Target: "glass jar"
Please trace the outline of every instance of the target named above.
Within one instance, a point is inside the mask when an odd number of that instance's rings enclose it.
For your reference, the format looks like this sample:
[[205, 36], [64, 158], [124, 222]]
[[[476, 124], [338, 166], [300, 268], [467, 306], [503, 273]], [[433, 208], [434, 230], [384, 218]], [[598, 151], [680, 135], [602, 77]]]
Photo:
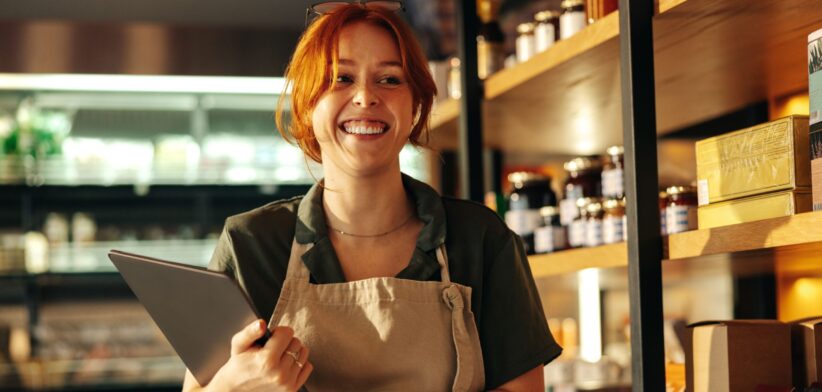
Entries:
[[512, 185], [513, 189], [509, 197], [508, 209], [505, 213], [505, 221], [511, 230], [522, 237], [528, 254], [534, 254], [534, 231], [541, 225], [543, 220], [539, 210], [545, 206], [556, 206], [556, 196], [551, 187], [551, 178], [544, 175], [526, 172], [515, 172], [508, 175], [508, 180]]
[[561, 5], [562, 13], [560, 17], [560, 39], [567, 39], [581, 30], [587, 25], [587, 19], [584, 7], [584, 0], [562, 0]]
[[577, 248], [585, 246], [587, 237], [586, 234], [586, 216], [582, 213], [587, 210], [587, 206], [595, 200], [591, 198], [581, 198], [576, 200], [575, 207], [577, 210], [577, 216], [568, 225], [568, 243], [570, 248]]
[[697, 192], [695, 187], [689, 186], [673, 186], [666, 189], [667, 196], [666, 211], [666, 226], [667, 234], [672, 234], [697, 229]]
[[595, 247], [603, 244], [603, 223], [604, 211], [599, 200], [593, 199], [587, 205], [584, 212], [585, 228], [585, 247]]
[[460, 69], [461, 63], [460, 59], [457, 57], [453, 57], [449, 60], [450, 64], [450, 68], [448, 78], [448, 94], [451, 99], [460, 99], [462, 94], [461, 85], [461, 73]]
[[551, 10], [547, 10], [535, 14], [535, 19], [536, 25], [534, 30], [535, 44], [535, 49], [536, 53], [544, 51], [554, 45], [558, 38], [559, 22], [560, 12]]
[[583, 198], [598, 197], [601, 195], [601, 163], [597, 160], [585, 157], [579, 157], [565, 163], [564, 167], [567, 172], [567, 176], [563, 188], [566, 197], [560, 203], [560, 220], [563, 225], [567, 225], [579, 216], [579, 206], [577, 206], [578, 200]]
[[535, 27], [535, 23], [522, 23], [517, 26], [517, 31], [518, 35], [516, 39], [516, 56], [517, 62], [521, 63], [525, 62], [535, 54], [535, 37], [534, 33]]
[[603, 204], [604, 215], [603, 218], [603, 236], [603, 243], [610, 244], [624, 241], [625, 235], [625, 222], [627, 219], [625, 212], [625, 204], [624, 199], [608, 199]]
[[559, 216], [559, 208], [552, 206], [547, 206], [540, 209], [540, 214], [543, 220], [543, 226], [537, 228], [534, 235], [535, 243], [535, 253], [539, 254], [544, 253], [548, 253], [564, 249], [566, 248], [566, 233], [565, 228], [560, 225]]
[[622, 146], [612, 146], [607, 149], [603, 161], [604, 161], [602, 173], [602, 196], [606, 198], [611, 198], [618, 199], [624, 197], [624, 150]]
[[664, 191], [659, 191], [659, 199], [660, 219], [661, 235], [668, 235], [667, 226], [667, 204], [668, 194]]

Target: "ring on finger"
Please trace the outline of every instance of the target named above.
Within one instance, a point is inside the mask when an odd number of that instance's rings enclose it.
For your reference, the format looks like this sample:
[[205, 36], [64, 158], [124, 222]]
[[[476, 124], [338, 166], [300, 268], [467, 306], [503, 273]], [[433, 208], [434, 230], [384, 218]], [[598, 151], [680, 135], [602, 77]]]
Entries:
[[297, 364], [299, 368], [301, 368], [305, 365], [299, 361], [299, 352], [292, 351], [288, 350], [286, 350], [285, 353], [294, 359], [295, 363]]

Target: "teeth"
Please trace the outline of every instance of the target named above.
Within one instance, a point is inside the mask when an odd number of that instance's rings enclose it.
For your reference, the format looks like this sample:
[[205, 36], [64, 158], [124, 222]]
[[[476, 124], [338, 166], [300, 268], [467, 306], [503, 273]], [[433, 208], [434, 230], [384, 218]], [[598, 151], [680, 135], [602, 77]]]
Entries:
[[385, 131], [386, 125], [378, 122], [352, 121], [348, 121], [343, 124], [343, 128], [347, 133], [363, 135], [371, 135], [383, 133]]

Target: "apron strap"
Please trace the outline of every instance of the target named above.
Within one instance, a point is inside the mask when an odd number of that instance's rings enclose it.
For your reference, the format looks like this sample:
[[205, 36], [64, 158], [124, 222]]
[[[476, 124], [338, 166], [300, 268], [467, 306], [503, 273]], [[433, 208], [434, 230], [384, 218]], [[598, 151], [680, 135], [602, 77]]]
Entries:
[[437, 259], [439, 264], [441, 268], [441, 279], [443, 283], [450, 285], [451, 283], [447, 254], [446, 249], [444, 244], [437, 248], [436, 253]]
[[302, 260], [302, 256], [313, 247], [313, 243], [305, 244], [299, 244], [295, 238], [292, 242], [291, 251], [286, 273], [286, 278], [291, 278], [300, 281], [308, 282], [310, 279], [310, 273]]
[[455, 349], [456, 357], [456, 372], [452, 387], [452, 391], [467, 391], [471, 386], [475, 376], [474, 372], [483, 371], [483, 369], [475, 369], [474, 363], [475, 355], [482, 355], [475, 352], [467, 325], [465, 306], [462, 294], [456, 285], [450, 285], [443, 290], [442, 296], [443, 300], [451, 311], [451, 326], [452, 338]]

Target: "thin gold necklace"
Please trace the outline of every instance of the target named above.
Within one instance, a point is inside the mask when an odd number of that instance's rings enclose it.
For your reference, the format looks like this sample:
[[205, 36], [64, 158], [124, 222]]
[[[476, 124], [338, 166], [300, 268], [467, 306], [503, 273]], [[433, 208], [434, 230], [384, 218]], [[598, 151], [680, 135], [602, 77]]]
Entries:
[[401, 223], [397, 226], [385, 232], [380, 233], [371, 235], [356, 234], [347, 232], [334, 228], [329, 225], [328, 226], [329, 229], [338, 233], [342, 235], [354, 237], [365, 238], [374, 238], [384, 236], [392, 233], [397, 231], [409, 223], [414, 216], [413, 212]]

